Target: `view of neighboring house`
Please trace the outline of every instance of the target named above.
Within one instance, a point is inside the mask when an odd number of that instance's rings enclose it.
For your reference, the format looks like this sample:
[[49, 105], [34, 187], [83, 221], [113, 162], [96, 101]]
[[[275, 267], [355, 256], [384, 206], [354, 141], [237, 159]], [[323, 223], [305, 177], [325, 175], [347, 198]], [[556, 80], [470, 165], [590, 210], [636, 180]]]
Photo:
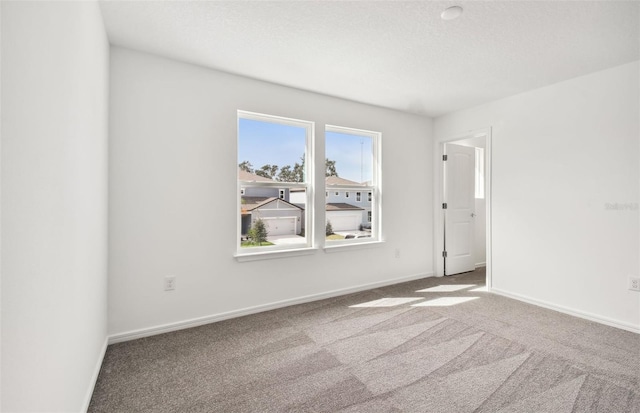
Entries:
[[[326, 186], [325, 190], [326, 202], [326, 217], [328, 222], [330, 222], [334, 231], [355, 231], [364, 228], [370, 228], [371, 224], [371, 194], [366, 187], [366, 183], [360, 183], [334, 176], [326, 177]], [[339, 185], [340, 188], [333, 187]], [[352, 187], [347, 189], [345, 186]], [[359, 187], [363, 187], [360, 191]]]
[[[303, 228], [303, 208], [289, 202], [290, 191], [286, 188], [241, 186], [241, 214], [242, 218], [241, 231], [242, 236], [246, 235], [254, 222], [258, 219], [262, 219], [270, 236], [281, 235], [299, 235]], [[239, 169], [239, 181], [273, 182], [273, 180]]]
[[[357, 231], [363, 228], [370, 228], [371, 222], [371, 196], [365, 184], [352, 181], [335, 176], [328, 176], [325, 181], [326, 187], [326, 218], [331, 224], [334, 231]], [[290, 201], [295, 204], [304, 208], [306, 200], [306, 196], [303, 190], [292, 190], [290, 196]], [[336, 185], [340, 185], [340, 188], [335, 188]], [[345, 186], [351, 187], [345, 190]], [[364, 187], [360, 191], [359, 187]]]
[[[242, 217], [241, 234], [244, 238], [256, 219], [262, 219], [270, 236], [281, 235], [300, 235], [304, 229], [304, 211], [306, 204], [306, 194], [304, 189], [294, 189], [271, 187], [259, 187], [241, 185], [241, 213]], [[365, 184], [340, 178], [336, 176], [326, 177], [326, 218], [331, 224], [334, 231], [357, 231], [364, 228], [370, 228], [371, 220], [371, 194], [367, 189]], [[246, 182], [273, 182], [273, 180], [239, 169], [239, 180]], [[334, 188], [337, 184], [341, 188]], [[345, 186], [351, 187], [345, 190]]]

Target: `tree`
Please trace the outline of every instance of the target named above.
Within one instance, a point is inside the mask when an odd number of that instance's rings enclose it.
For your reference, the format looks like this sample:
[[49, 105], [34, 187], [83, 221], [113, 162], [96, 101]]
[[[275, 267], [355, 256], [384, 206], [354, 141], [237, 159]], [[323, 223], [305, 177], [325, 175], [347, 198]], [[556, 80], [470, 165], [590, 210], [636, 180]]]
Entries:
[[248, 161], [245, 160], [238, 165], [241, 170], [251, 173], [254, 173], [254, 170], [252, 164]]
[[330, 221], [327, 221], [326, 226], [326, 236], [329, 236], [334, 234], [333, 228], [332, 227], [332, 223], [331, 225]]
[[[301, 163], [296, 162], [293, 167], [286, 165], [280, 168], [276, 165], [266, 164], [258, 169], [254, 169], [252, 163], [246, 160], [237, 165], [240, 169], [263, 177], [281, 182], [304, 182], [305, 176], [305, 154], [300, 158]], [[325, 177], [334, 176], [338, 177], [336, 166], [336, 161], [326, 158], [325, 165]]]
[[301, 164], [300, 164], [296, 162], [293, 168], [293, 173], [295, 181], [296, 182], [303, 182], [304, 180], [305, 157], [305, 154], [303, 154], [301, 158]]
[[264, 223], [262, 219], [258, 218], [253, 224], [251, 228], [249, 229], [248, 234], [249, 239], [251, 239], [253, 243], [259, 246], [263, 243], [267, 241], [268, 232]]
[[278, 170], [278, 166], [276, 165], [267, 164], [262, 166], [259, 170], [255, 170], [255, 174], [266, 178], [273, 179], [274, 179]]
[[325, 173], [325, 177], [334, 176], [338, 177], [338, 174], [336, 168], [336, 161], [326, 158], [325, 165], [326, 172]]
[[291, 166], [287, 165], [280, 169], [280, 172], [278, 173], [277, 180], [281, 182], [298, 182], [295, 176], [294, 171], [291, 170]]

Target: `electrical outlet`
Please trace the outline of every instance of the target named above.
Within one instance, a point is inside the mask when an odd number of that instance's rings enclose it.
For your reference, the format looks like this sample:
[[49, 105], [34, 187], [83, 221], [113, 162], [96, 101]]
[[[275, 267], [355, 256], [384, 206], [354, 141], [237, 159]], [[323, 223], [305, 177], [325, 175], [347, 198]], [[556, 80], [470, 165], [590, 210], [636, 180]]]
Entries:
[[175, 290], [176, 286], [176, 277], [174, 276], [166, 276], [164, 280], [164, 290], [167, 291], [171, 291]]
[[640, 278], [636, 277], [630, 277], [629, 280], [629, 290], [636, 291], [640, 291]]
[[395, 249], [395, 258], [398, 258], [396, 259], [400, 258], [400, 249]]

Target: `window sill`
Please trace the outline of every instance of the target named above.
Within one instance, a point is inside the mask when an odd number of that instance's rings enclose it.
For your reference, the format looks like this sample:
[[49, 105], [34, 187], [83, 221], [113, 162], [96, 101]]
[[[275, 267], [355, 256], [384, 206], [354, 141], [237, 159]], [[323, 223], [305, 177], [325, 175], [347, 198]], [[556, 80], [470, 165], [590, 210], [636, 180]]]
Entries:
[[233, 255], [238, 262], [246, 262], [270, 259], [283, 258], [315, 254], [318, 248], [312, 247], [306, 247], [308, 248], [303, 248], [280, 250], [270, 251], [257, 252], [238, 254]]
[[344, 251], [348, 251], [356, 249], [362, 249], [373, 248], [381, 246], [386, 243], [384, 240], [378, 240], [374, 241], [369, 241], [344, 243], [328, 245], [324, 246], [324, 253], [331, 253]]

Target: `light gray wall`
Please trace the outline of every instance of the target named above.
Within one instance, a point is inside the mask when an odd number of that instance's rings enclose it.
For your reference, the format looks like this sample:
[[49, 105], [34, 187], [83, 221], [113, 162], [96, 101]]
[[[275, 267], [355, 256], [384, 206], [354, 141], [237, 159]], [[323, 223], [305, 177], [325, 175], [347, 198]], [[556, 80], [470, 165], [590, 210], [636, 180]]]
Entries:
[[[628, 290], [629, 276], [639, 277], [639, 212], [637, 207], [639, 195], [639, 62], [634, 62], [435, 119], [435, 137], [441, 139], [488, 127], [492, 127], [492, 205], [493, 287], [498, 291], [640, 331], [640, 294]], [[629, 205], [629, 208], [609, 209], [608, 204]]]
[[[432, 202], [432, 183], [428, 178], [433, 167], [432, 121], [425, 118], [248, 79], [119, 48], [111, 48], [110, 187], [109, 332], [121, 336], [133, 332], [255, 307], [400, 278], [432, 273], [432, 241], [423, 235], [432, 232], [432, 224], [428, 219], [416, 223], [406, 211], [407, 205], [423, 205], [429, 215]], [[382, 132], [382, 172], [384, 243], [376, 247], [279, 259], [239, 263], [233, 256], [236, 250], [236, 135], [237, 109], [314, 121], [318, 143], [314, 161], [324, 165], [323, 131], [327, 124]], [[315, 182], [320, 196], [316, 197], [316, 243], [324, 242], [324, 176], [315, 176]], [[163, 292], [163, 278], [169, 274], [177, 276], [177, 289], [170, 293]], [[406, 186], [423, 188], [414, 195], [404, 190]], [[400, 258], [395, 258], [395, 248], [400, 250]], [[365, 269], [360, 262], [370, 263]]]
[[108, 46], [98, 5], [92, 2], [12, 2], [2, 1], [2, 16], [2, 178], [2, 261], [2, 412], [78, 412], [86, 409], [106, 343], [107, 323], [107, 154]]

